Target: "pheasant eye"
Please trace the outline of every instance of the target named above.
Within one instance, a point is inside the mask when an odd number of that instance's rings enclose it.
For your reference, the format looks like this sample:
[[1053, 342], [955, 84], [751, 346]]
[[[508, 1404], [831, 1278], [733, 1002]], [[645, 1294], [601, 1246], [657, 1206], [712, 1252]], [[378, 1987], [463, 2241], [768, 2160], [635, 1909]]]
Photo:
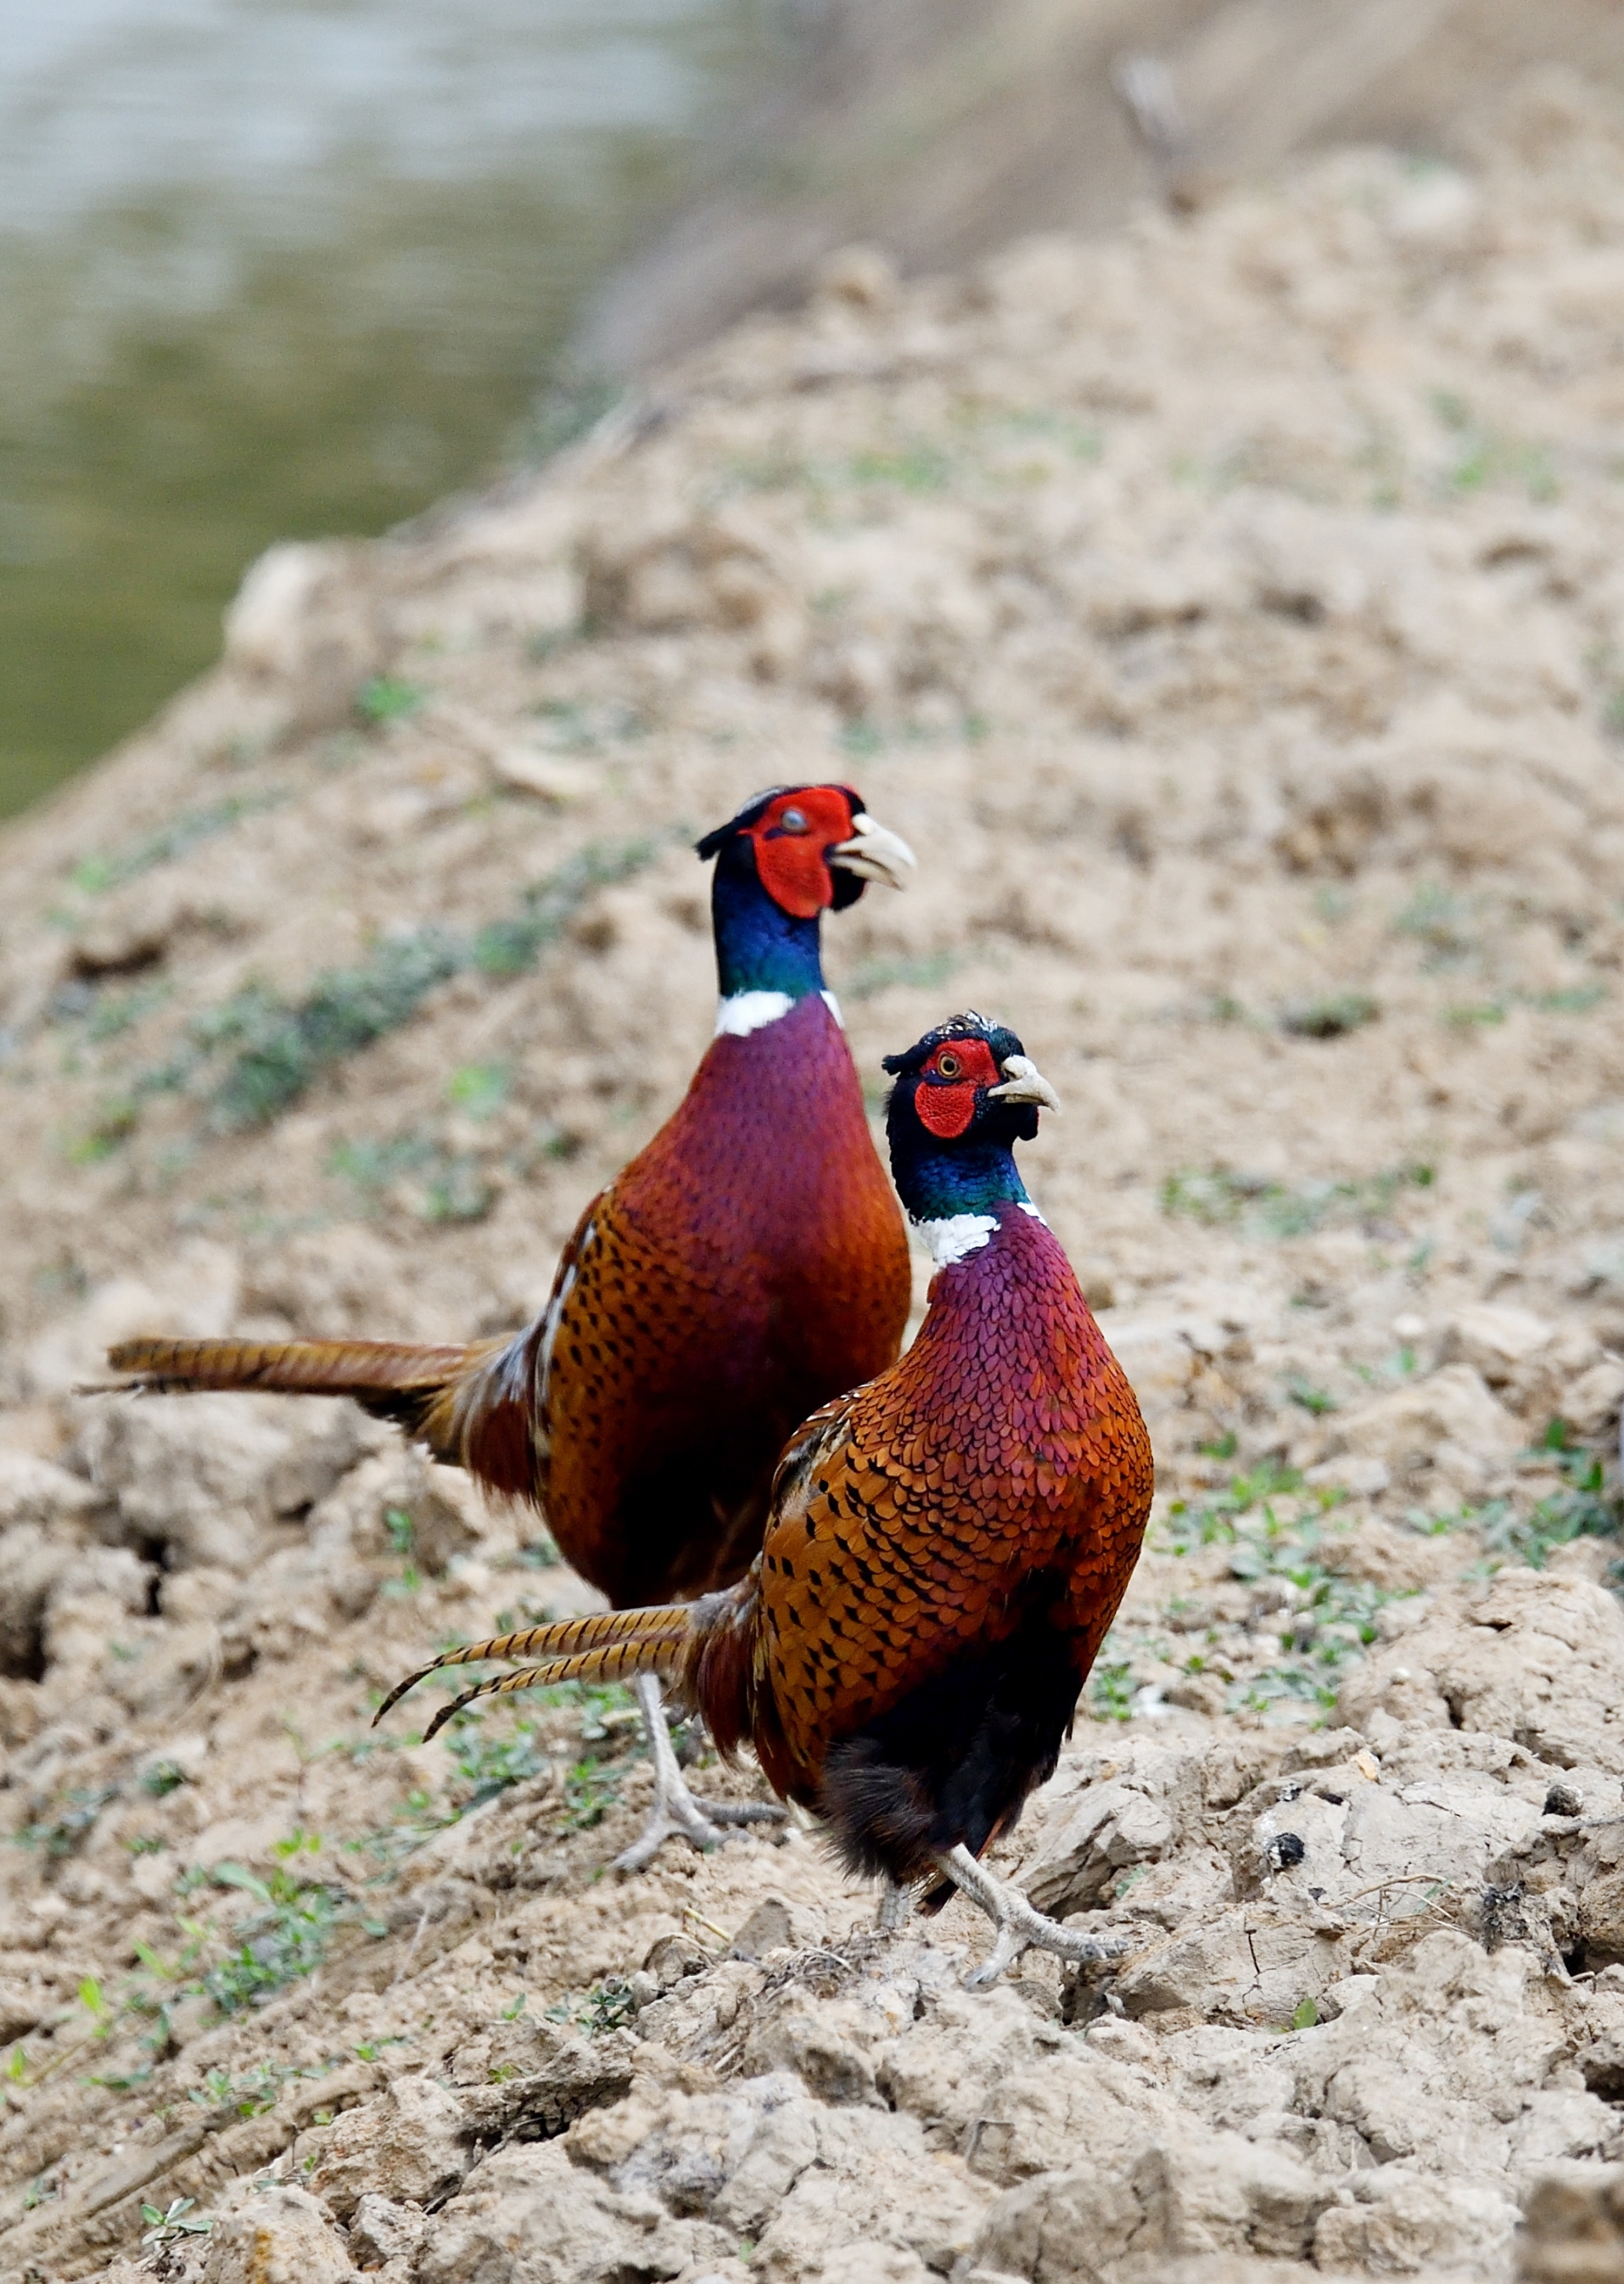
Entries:
[[961, 1075], [963, 1068], [960, 1059], [950, 1052], [944, 1052], [937, 1058], [936, 1069], [939, 1076], [949, 1080], [957, 1079]]
[[800, 809], [791, 808], [784, 812], [779, 821], [781, 830], [787, 833], [799, 835], [806, 833], [808, 829], [807, 817]]

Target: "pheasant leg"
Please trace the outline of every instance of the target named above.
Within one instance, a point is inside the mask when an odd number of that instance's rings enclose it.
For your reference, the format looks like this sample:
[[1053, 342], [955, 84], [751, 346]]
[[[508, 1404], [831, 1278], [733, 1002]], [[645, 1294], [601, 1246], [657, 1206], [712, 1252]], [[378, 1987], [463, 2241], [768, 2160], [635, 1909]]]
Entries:
[[701, 1851], [717, 1846], [725, 1836], [722, 1826], [782, 1821], [785, 1811], [775, 1803], [701, 1801], [689, 1790], [670, 1740], [658, 1678], [642, 1673], [632, 1683], [642, 1711], [655, 1777], [655, 1796], [644, 1826], [636, 1839], [615, 1859], [613, 1868], [625, 1873], [644, 1870], [667, 1838], [681, 1836]]
[[887, 1878], [883, 1889], [876, 1915], [876, 1925], [878, 1931], [888, 1934], [897, 1933], [904, 1927], [914, 1912], [919, 1890], [918, 1885], [902, 1886]]
[[994, 1950], [983, 1965], [965, 1978], [965, 1988], [987, 1989], [1029, 1948], [1042, 1948], [1074, 1964], [1092, 1965], [1121, 1957], [1135, 1947], [1135, 1937], [1124, 1933], [1094, 1936], [1074, 1931], [1039, 1912], [1017, 1889], [992, 1876], [962, 1843], [934, 1858], [941, 1872], [992, 1920], [997, 1932]]

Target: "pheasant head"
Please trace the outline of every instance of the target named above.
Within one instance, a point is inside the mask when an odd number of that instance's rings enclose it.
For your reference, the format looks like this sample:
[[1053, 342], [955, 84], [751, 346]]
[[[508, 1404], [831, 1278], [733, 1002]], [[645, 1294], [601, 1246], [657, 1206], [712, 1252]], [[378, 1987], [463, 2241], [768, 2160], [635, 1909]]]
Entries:
[[884, 1060], [895, 1081], [887, 1107], [887, 1131], [894, 1179], [906, 1212], [932, 1237], [950, 1223], [988, 1216], [1002, 1205], [1031, 1203], [1014, 1160], [1014, 1144], [1035, 1137], [1041, 1109], [1059, 1110], [1058, 1096], [1028, 1057], [1015, 1032], [967, 1013], [938, 1026], [909, 1049]]
[[[714, 859], [713, 917], [725, 1029], [751, 1029], [782, 1013], [793, 1000], [824, 989], [819, 935], [821, 914], [855, 904], [871, 879], [901, 888], [916, 859], [905, 842], [870, 817], [859, 794], [848, 785], [832, 783], [774, 787], [753, 797], [735, 817], [696, 844], [701, 859]], [[730, 1005], [740, 1020], [726, 1021]]]

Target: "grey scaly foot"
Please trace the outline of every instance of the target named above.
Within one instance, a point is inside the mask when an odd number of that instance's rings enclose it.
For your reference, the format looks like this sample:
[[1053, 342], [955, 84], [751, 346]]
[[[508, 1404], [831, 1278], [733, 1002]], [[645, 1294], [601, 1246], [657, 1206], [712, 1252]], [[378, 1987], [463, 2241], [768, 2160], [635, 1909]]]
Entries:
[[922, 1883], [903, 1887], [887, 1878], [877, 1910], [876, 1925], [879, 1932], [889, 1934], [900, 1932], [912, 1916], [916, 1908]]
[[1073, 1930], [1039, 1912], [1016, 1889], [992, 1877], [963, 1844], [934, 1858], [942, 1873], [992, 1920], [998, 1935], [992, 1952], [983, 1965], [964, 1978], [967, 1989], [987, 1989], [1029, 1948], [1043, 1949], [1075, 1965], [1093, 1965], [1120, 1958], [1137, 1946], [1136, 1936], [1124, 1933], [1093, 1936]]
[[762, 1803], [707, 1803], [697, 1798], [688, 1787], [671, 1744], [657, 1678], [640, 1674], [632, 1684], [640, 1704], [655, 1776], [655, 1797], [643, 1828], [636, 1840], [614, 1861], [613, 1869], [629, 1873], [644, 1869], [668, 1838], [681, 1837], [702, 1851], [719, 1846], [725, 1835], [722, 1826], [781, 1821], [784, 1811], [774, 1804]]

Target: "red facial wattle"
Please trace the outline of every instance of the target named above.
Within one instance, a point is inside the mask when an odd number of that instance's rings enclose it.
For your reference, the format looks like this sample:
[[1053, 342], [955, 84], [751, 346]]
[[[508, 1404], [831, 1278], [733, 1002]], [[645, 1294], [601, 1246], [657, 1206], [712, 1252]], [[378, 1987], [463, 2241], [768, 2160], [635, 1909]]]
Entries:
[[965, 1133], [974, 1119], [979, 1090], [998, 1084], [1001, 1076], [989, 1046], [980, 1039], [945, 1042], [924, 1066], [915, 1094], [915, 1109], [924, 1127], [940, 1139], [955, 1139]]
[[806, 787], [776, 800], [747, 831], [755, 849], [758, 877], [776, 903], [792, 918], [812, 919], [832, 903], [834, 887], [828, 863], [828, 849], [854, 837], [853, 801], [845, 790], [832, 786]]

